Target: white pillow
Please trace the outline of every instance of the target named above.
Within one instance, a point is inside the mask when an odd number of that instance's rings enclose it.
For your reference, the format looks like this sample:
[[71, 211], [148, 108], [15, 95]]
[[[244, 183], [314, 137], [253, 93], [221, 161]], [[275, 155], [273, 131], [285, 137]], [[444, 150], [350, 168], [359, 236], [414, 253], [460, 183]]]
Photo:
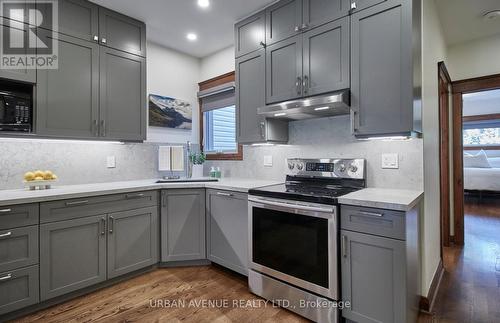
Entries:
[[464, 154], [464, 167], [467, 168], [491, 168], [491, 166], [485, 153], [483, 149], [480, 152], [475, 155], [471, 155], [467, 153]]
[[488, 161], [491, 167], [494, 168], [500, 168], [500, 157], [494, 157], [492, 158], [488, 158]]

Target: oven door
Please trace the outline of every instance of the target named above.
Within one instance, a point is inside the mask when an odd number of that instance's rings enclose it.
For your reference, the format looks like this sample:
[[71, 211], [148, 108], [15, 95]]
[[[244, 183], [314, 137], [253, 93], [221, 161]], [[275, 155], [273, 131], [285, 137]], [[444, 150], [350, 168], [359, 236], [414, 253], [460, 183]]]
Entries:
[[328, 298], [337, 300], [339, 295], [338, 286], [338, 253], [337, 249], [338, 231], [337, 207], [335, 206], [305, 203], [275, 199], [249, 196], [249, 265], [251, 269]]

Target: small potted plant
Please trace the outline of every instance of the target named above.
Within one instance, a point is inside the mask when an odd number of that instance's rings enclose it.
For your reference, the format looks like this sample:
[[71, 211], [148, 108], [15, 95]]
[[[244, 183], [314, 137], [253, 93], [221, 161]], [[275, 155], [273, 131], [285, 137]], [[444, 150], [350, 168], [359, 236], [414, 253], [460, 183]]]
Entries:
[[202, 152], [198, 153], [191, 153], [189, 156], [190, 163], [192, 164], [192, 178], [199, 178], [203, 177], [203, 165], [206, 160], [206, 155]]

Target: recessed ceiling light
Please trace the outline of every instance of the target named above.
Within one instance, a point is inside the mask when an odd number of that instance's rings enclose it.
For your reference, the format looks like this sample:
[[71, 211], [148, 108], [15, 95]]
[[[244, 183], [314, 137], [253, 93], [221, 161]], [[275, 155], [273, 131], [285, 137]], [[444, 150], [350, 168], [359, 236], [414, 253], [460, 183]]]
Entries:
[[198, 0], [198, 6], [202, 7], [200, 8], [205, 8], [209, 7], [210, 3], [209, 0]]
[[500, 19], [500, 10], [492, 10], [483, 14], [483, 18], [486, 20], [491, 20]]
[[186, 37], [187, 37], [188, 40], [192, 41], [196, 41], [198, 37], [197, 36], [195, 33], [188, 33]]

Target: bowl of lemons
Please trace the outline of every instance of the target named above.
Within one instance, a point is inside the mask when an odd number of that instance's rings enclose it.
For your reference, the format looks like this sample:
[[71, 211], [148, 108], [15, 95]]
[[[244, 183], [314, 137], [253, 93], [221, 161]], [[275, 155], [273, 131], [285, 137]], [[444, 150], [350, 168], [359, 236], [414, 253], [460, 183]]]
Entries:
[[30, 190], [34, 190], [39, 189], [41, 190], [46, 189], [50, 189], [52, 184], [57, 180], [57, 176], [53, 172], [49, 170], [43, 171], [38, 170], [34, 171], [29, 171], [24, 174], [24, 186]]

